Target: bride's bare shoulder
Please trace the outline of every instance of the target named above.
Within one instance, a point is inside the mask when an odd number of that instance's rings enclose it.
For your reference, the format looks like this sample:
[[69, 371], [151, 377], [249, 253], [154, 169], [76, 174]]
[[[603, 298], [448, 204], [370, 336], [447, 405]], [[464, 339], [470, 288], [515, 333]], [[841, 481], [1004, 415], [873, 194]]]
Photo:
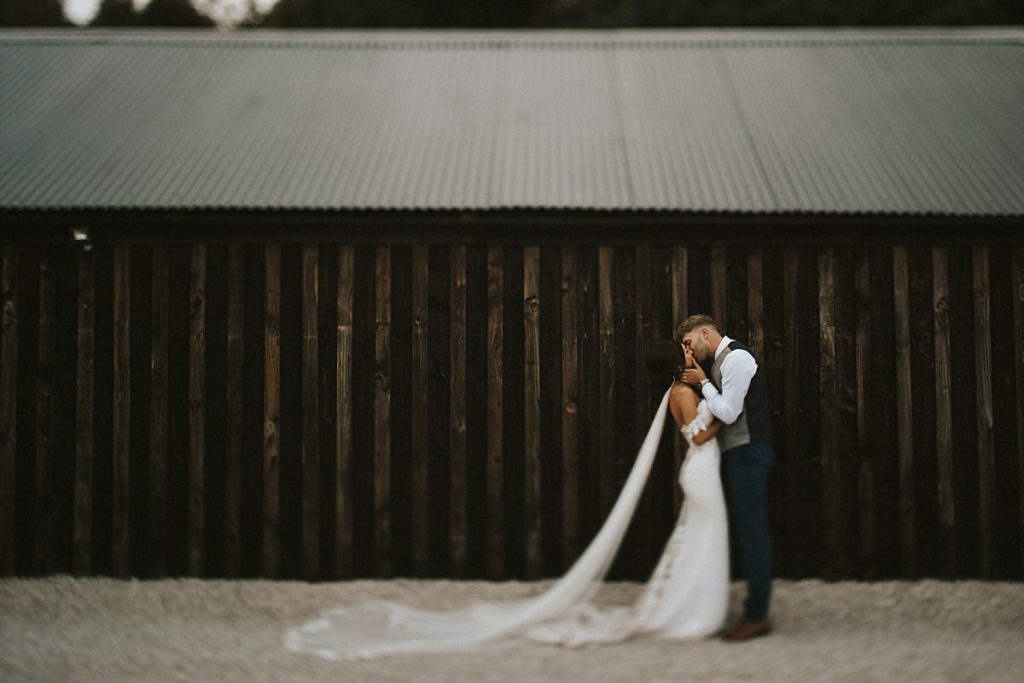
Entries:
[[698, 402], [696, 394], [692, 388], [688, 385], [680, 382], [675, 382], [672, 387], [670, 394], [670, 399], [686, 401], [696, 404]]
[[694, 390], [687, 385], [682, 383], [677, 383], [672, 386], [670, 394], [670, 403], [673, 415], [676, 419], [677, 423], [681, 426], [693, 420], [697, 413], [698, 398]]

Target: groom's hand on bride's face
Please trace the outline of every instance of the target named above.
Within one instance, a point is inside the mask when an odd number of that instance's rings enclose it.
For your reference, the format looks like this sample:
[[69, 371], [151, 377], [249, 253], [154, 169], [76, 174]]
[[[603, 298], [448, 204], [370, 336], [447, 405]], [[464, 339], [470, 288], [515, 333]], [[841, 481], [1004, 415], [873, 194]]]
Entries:
[[693, 385], [697, 385], [707, 378], [702, 368], [699, 365], [693, 368], [687, 368], [683, 374], [683, 381], [688, 384]]

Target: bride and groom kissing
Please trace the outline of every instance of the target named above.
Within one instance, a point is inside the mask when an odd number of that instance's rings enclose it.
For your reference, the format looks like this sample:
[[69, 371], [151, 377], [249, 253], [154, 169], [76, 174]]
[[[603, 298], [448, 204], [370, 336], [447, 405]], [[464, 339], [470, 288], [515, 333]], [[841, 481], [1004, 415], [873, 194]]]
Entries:
[[[283, 641], [289, 650], [309, 653], [328, 659], [363, 659], [392, 654], [462, 650], [497, 641], [522, 638], [567, 647], [596, 646], [644, 636], [677, 640], [695, 640], [717, 635], [730, 642], [747, 640], [770, 633], [771, 553], [766, 504], [768, 475], [774, 465], [767, 389], [764, 370], [747, 345], [724, 335], [710, 315], [693, 315], [679, 324], [674, 339], [653, 343], [647, 355], [647, 369], [670, 382], [621, 491], [601, 528], [569, 570], [536, 596], [512, 601], [477, 601], [461, 609], [438, 611], [419, 609], [387, 599], [325, 609], [318, 618], [287, 630]], [[626, 606], [598, 606], [593, 601], [620, 546], [645, 485], [668, 418], [672, 419], [689, 446], [677, 477], [685, 498], [657, 565], [636, 600]], [[733, 523], [747, 580], [747, 593], [741, 620], [725, 629], [729, 598], [729, 520]], [[728, 513], [719, 469], [723, 459], [729, 492]]]
[[[682, 353], [682, 365], [674, 365], [670, 404], [675, 421], [685, 433], [689, 422], [712, 416], [706, 431], [717, 436], [718, 448], [724, 461], [729, 492], [729, 517], [735, 530], [747, 583], [747, 593], [741, 620], [722, 634], [724, 641], [740, 641], [767, 634], [773, 628], [768, 615], [771, 592], [771, 547], [767, 516], [767, 480], [774, 463], [767, 385], [763, 368], [746, 344], [722, 334], [714, 320], [709, 315], [693, 315], [679, 325], [673, 343]], [[674, 355], [667, 346], [661, 346], [665, 361]], [[655, 351], [650, 363], [656, 367], [658, 355]]]

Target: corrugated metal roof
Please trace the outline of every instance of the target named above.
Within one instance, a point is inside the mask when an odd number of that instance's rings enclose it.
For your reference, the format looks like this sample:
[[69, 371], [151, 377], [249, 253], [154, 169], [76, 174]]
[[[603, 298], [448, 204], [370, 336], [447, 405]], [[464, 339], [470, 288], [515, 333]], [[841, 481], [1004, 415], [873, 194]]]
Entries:
[[494, 209], [535, 208], [779, 213], [798, 212], [1024, 216], [1024, 33], [1019, 31], [867, 32], [836, 31], [388, 32], [220, 32], [0, 31], [0, 209]]

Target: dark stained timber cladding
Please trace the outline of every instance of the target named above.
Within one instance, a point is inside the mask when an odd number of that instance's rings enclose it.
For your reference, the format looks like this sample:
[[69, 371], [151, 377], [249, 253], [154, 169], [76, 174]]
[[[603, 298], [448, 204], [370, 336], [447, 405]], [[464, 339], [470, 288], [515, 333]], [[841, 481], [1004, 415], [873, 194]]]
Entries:
[[35, 483], [33, 516], [34, 522], [32, 567], [35, 573], [50, 573], [50, 553], [55, 541], [52, 492], [54, 474], [51, 461], [54, 447], [52, 430], [53, 424], [53, 398], [54, 378], [53, 374], [55, 325], [54, 320], [55, 297], [54, 254], [39, 250], [40, 261], [35, 276], [37, 281], [36, 326], [37, 335], [35, 392], [37, 400], [35, 413], [31, 423], [36, 439], [34, 454]]
[[47, 553], [51, 572], [70, 572], [72, 568], [74, 479], [75, 475], [74, 458], [68, 455], [74, 453], [75, 369], [77, 350], [77, 251], [69, 245], [53, 251], [54, 289], [54, 355], [53, 416], [49, 470], [51, 474], [51, 502], [53, 521], [53, 543]]
[[[748, 341], [753, 331], [748, 298], [760, 252], [763, 364], [767, 372], [778, 464], [768, 480], [775, 577], [799, 578], [839, 572], [841, 578], [890, 579], [902, 576], [900, 468], [897, 427], [893, 245], [833, 244], [798, 247], [794, 261], [784, 245], [725, 247], [725, 332]], [[41, 251], [30, 246], [18, 249], [18, 440], [14, 474], [16, 573], [43, 574], [72, 570], [79, 252], [71, 246]], [[164, 554], [167, 576], [187, 575], [189, 428], [188, 384], [189, 340], [191, 242], [169, 245], [166, 518], [158, 521], [162, 535], [150, 535], [150, 444], [153, 245], [130, 245], [130, 454], [127, 516], [130, 575], [150, 577]], [[636, 411], [656, 407], [666, 385], [651, 377], [649, 398], [635, 395], [645, 369], [637, 357], [637, 314], [649, 315], [651, 339], [670, 337], [679, 321], [671, 318], [671, 246], [622, 246], [611, 251], [615, 373], [612, 500], [619, 495], [650, 417]], [[947, 576], [938, 500], [933, 242], [917, 241], [907, 246], [912, 410], [915, 577]], [[953, 577], [977, 577], [981, 570], [975, 310], [971, 251], [940, 243], [948, 252], [954, 503]], [[1012, 251], [993, 246], [989, 250], [994, 467], [993, 578], [1010, 581], [1021, 577], [1020, 466]], [[450, 424], [451, 244], [429, 246], [428, 325], [429, 576], [450, 577], [451, 514]], [[540, 247], [540, 414], [542, 546], [544, 576], [563, 575], [564, 487], [562, 440], [562, 245]], [[204, 493], [204, 576], [225, 574], [228, 243], [207, 244]], [[262, 575], [265, 245], [245, 244], [240, 500], [242, 577]], [[505, 579], [525, 578], [523, 246], [504, 247], [503, 466], [501, 475]], [[395, 576], [412, 574], [412, 244], [391, 247], [391, 511]], [[466, 414], [467, 578], [487, 577], [486, 361], [487, 357], [487, 245], [467, 245], [466, 332]], [[357, 245], [354, 262], [353, 407], [354, 576], [374, 576], [373, 421], [375, 264], [377, 245]], [[301, 358], [302, 244], [282, 245], [282, 391], [280, 487], [282, 578], [298, 577], [302, 555]], [[594, 245], [576, 245], [576, 302], [579, 546], [584, 549], [605, 520], [600, 507], [600, 440], [598, 250]], [[96, 261], [94, 447], [90, 574], [113, 574], [114, 250], [101, 244], [92, 252]], [[319, 538], [321, 576], [338, 579], [335, 553], [337, 289], [339, 243], [319, 244], [318, 319]], [[608, 579], [645, 580], [671, 529], [676, 482], [670, 425], [665, 432], [639, 507]], [[824, 414], [820, 315], [819, 260], [823, 246], [834, 254], [836, 409]], [[710, 248], [688, 244], [688, 313], [710, 311]], [[824, 470], [822, 423], [836, 431], [836, 471]], [[638, 287], [638, 253], [649, 253], [649, 287]], [[734, 578], [742, 578], [742, 563], [733, 549]], [[858, 321], [867, 343], [858, 350]], [[39, 400], [52, 393], [52, 410]]]
[[[972, 293], [972, 258], [971, 249], [949, 249], [950, 347], [953, 429], [953, 477], [955, 484], [957, 571], [958, 576], [977, 576], [980, 570], [979, 518], [978, 505], [979, 489], [977, 450], [976, 392], [974, 334], [974, 313]], [[927, 458], [935, 451], [923, 451]]]
[[701, 314], [711, 314], [710, 259], [710, 250], [703, 246], [689, 246], [687, 250], [688, 265], [687, 272], [688, 297], [689, 295], [688, 310], [690, 315]]
[[352, 359], [352, 429], [353, 527], [353, 572], [356, 577], [370, 577], [374, 575], [373, 430], [373, 370], [374, 364], [375, 246], [360, 244], [355, 247], [354, 259]]
[[[171, 245], [168, 268], [168, 354], [167, 369], [168, 439], [166, 473], [167, 481], [166, 505], [167, 509], [167, 544], [166, 559], [168, 576], [187, 575], [187, 538], [188, 464], [189, 443], [188, 436], [188, 382], [173, 380], [188, 376], [189, 291], [191, 260], [191, 245], [186, 243]], [[107, 319], [109, 300], [102, 302], [97, 295], [96, 317], [97, 345], [108, 322], [101, 326], [100, 315]], [[106, 285], [109, 274], [97, 270], [96, 285], [98, 290]], [[106, 373], [97, 365], [95, 372], [97, 387]], [[103, 491], [94, 480], [94, 492]], [[104, 405], [97, 399], [97, 409]], [[97, 353], [97, 361], [104, 357]]]
[[763, 254], [763, 278], [762, 282], [763, 302], [764, 340], [763, 362], [767, 376], [774, 451], [776, 455], [776, 465], [768, 480], [769, 523], [773, 553], [774, 572], [776, 576], [792, 576], [789, 560], [785, 519], [785, 473], [786, 461], [781, 455], [784, 442], [784, 421], [782, 412], [784, 391], [783, 270], [781, 249], [764, 249]]
[[336, 342], [338, 267], [338, 244], [319, 244], [317, 346], [319, 374], [318, 378], [320, 439], [319, 535], [321, 576], [329, 579], [338, 577], [335, 548], [336, 528], [336, 487], [337, 475], [335, 442], [336, 426], [336, 410], [337, 346]]
[[1010, 249], [994, 248], [989, 250], [990, 272], [993, 412], [995, 464], [995, 510], [993, 547], [995, 552], [994, 578], [1006, 580], [1020, 577], [1022, 573], [1020, 549], [1024, 540], [1021, 536], [1020, 521], [1019, 459], [1017, 448], [1016, 399], [1024, 387], [1016, 387], [1016, 373], [1010, 370], [1016, 364], [1013, 309], [1014, 297], [1012, 274], [1012, 253]]
[[[613, 491], [613, 501], [620, 493], [624, 482], [635, 460], [637, 452], [635, 433], [636, 388], [635, 345], [635, 253], [632, 247], [616, 247], [614, 251], [613, 297], [615, 336], [615, 398], [616, 432], [614, 444], [615, 473]], [[635, 579], [638, 572], [642, 571], [641, 559], [643, 550], [639, 543], [643, 531], [639, 526], [638, 514], [634, 512], [634, 517], [628, 528], [617, 556], [613, 563], [608, 575], [611, 580]], [[638, 512], [642, 503], [638, 503]]]
[[18, 376], [16, 416], [17, 432], [16, 457], [16, 481], [15, 502], [18, 513], [15, 519], [15, 569], [18, 574], [34, 574], [33, 554], [38, 522], [35, 478], [36, 459], [37, 383], [38, 375], [39, 269], [40, 249], [18, 247], [17, 295], [18, 319]]
[[391, 405], [390, 409], [391, 431], [391, 493], [392, 517], [391, 525], [392, 545], [392, 569], [395, 576], [412, 576], [411, 434], [412, 320], [412, 258], [410, 245], [396, 245], [391, 248], [391, 316], [390, 337]]
[[[112, 509], [111, 504], [112, 476], [111, 450], [112, 436], [113, 317], [113, 252], [111, 247], [96, 245], [94, 249], [95, 265], [94, 409], [93, 416], [92, 523], [91, 536], [92, 572], [98, 574], [110, 574], [112, 570], [111, 557], [112, 533]], [[29, 368], [28, 355], [32, 350], [19, 343], [20, 370]], [[19, 392], [29, 380], [29, 372], [19, 372]], [[27, 252], [22, 251], [18, 257], [24, 260], [19, 267], [28, 267]], [[20, 330], [27, 326], [24, 317], [19, 323]], [[22, 311], [26, 307], [22, 289]], [[18, 424], [26, 424], [19, 413]], [[19, 438], [19, 450], [22, 444]]]
[[302, 576], [302, 459], [301, 446], [302, 402], [302, 257], [300, 244], [284, 243], [281, 247], [280, 362], [280, 501], [281, 577], [297, 579]]
[[751, 343], [748, 312], [747, 307], [748, 300], [747, 293], [747, 272], [746, 249], [741, 246], [731, 246], [726, 248], [726, 319], [721, 322], [723, 333], [735, 339], [741, 340], [747, 344]]
[[54, 279], [53, 329], [54, 334], [53, 383], [53, 415], [50, 439], [51, 443], [48, 467], [50, 482], [49, 486], [53, 541], [46, 553], [49, 572], [70, 572], [72, 566], [74, 477], [74, 458], [69, 456], [74, 450], [75, 381], [74, 375], [77, 346], [76, 340], [77, 324], [77, 254], [71, 244], [52, 252], [52, 264]]
[[152, 250], [148, 245], [133, 245], [130, 250], [131, 276], [130, 289], [131, 351], [130, 361], [131, 371], [131, 437], [130, 446], [131, 458], [129, 475], [131, 483], [130, 503], [130, 565], [132, 576], [144, 576], [150, 564], [149, 559], [153, 551], [148, 531], [149, 503], [152, 494], [149, 489], [149, 471], [150, 379], [149, 375], [151, 342]]
[[559, 576], [568, 568], [562, 566], [562, 501], [563, 483], [561, 443], [562, 433], [561, 379], [562, 375], [561, 336], [561, 258], [559, 245], [541, 247], [539, 283], [540, 311], [540, 401], [542, 551], [544, 576]]
[[467, 506], [468, 578], [486, 578], [487, 484], [486, 461], [487, 446], [486, 403], [487, 320], [488, 311], [487, 296], [487, 246], [474, 245], [467, 248], [466, 357], [466, 392]]
[[224, 576], [224, 563], [225, 495], [226, 490], [225, 469], [226, 376], [227, 358], [227, 248], [223, 243], [207, 244], [205, 348], [205, 450], [203, 458], [204, 576]]
[[933, 300], [932, 250], [928, 247], [908, 247], [910, 329], [914, 459], [915, 542], [916, 574], [934, 576], [941, 574], [939, 541], [937, 488], [938, 484], [935, 429], [934, 329]]
[[578, 415], [580, 483], [580, 548], [585, 547], [593, 539], [603, 522], [600, 510], [600, 494], [599, 430], [599, 397], [600, 387], [599, 374], [600, 354], [598, 299], [598, 259], [596, 246], [582, 246], [577, 248], [577, 269], [579, 286], [578, 307], [578, 327], [580, 410]]
[[[651, 480], [653, 543], [652, 551], [655, 558], [659, 556], [675, 523], [674, 506], [674, 492], [677, 485], [677, 473], [674, 466], [673, 449], [675, 422], [669, 413], [659, 446], [658, 453], [652, 467]], [[651, 341], [672, 338], [677, 321], [672, 319], [671, 302], [671, 254], [668, 247], [656, 247], [651, 249], [651, 262], [650, 309], [652, 318]], [[671, 382], [671, 378], [652, 378], [650, 404], [652, 417]], [[649, 372], [644, 366], [637, 372]]]
[[4, 244], [0, 252], [0, 394], [3, 398], [3, 412], [0, 417], [4, 422], [3, 428], [10, 431], [0, 435], [0, 442], [3, 474], [6, 479], [0, 483], [2, 487], [2, 503], [5, 507], [0, 532], [0, 573], [5, 576], [17, 574], [16, 520], [18, 501], [17, 487], [20, 483], [17, 470], [17, 453], [9, 451], [11, 439], [17, 440], [17, 405], [11, 406], [11, 400], [17, 402], [17, 396], [9, 396], [16, 386], [17, 378], [17, 336], [10, 332], [17, 323], [18, 307], [18, 285], [16, 272], [19, 249]]
[[53, 307], [52, 412], [47, 463], [47, 508], [49, 541], [45, 549], [43, 569], [48, 573], [72, 571], [74, 468], [74, 458], [67, 455], [74, 452], [75, 378], [75, 363], [77, 348], [77, 254], [71, 245], [50, 251], [50, 261], [53, 278]]
[[525, 557], [524, 476], [524, 338], [523, 293], [523, 250], [521, 245], [510, 245], [504, 248], [504, 293], [503, 322], [505, 339], [503, 358], [503, 421], [504, 454], [503, 467], [503, 507], [506, 577], [510, 579], [523, 579], [526, 573]]
[[818, 318], [818, 247], [802, 247], [800, 251], [799, 280], [797, 300], [797, 314], [800, 342], [800, 368], [796, 369], [799, 401], [798, 422], [803, 449], [796, 460], [800, 469], [800, 490], [789, 493], [799, 501], [805, 537], [799, 576], [820, 576], [823, 568], [823, 532], [820, 436], [819, 365], [820, 328]]
[[263, 478], [262, 461], [263, 439], [264, 373], [264, 331], [265, 319], [264, 296], [266, 281], [265, 272], [264, 245], [256, 243], [244, 245], [245, 285], [243, 292], [244, 322], [243, 397], [243, 431], [241, 443], [241, 495], [240, 528], [242, 555], [242, 576], [251, 578], [262, 575], [261, 561], [263, 500]]
[[428, 468], [429, 488], [429, 552], [432, 576], [450, 576], [451, 552], [450, 517], [451, 512], [450, 453], [450, 346], [451, 333], [450, 264], [450, 247], [446, 245], [431, 245], [428, 258], [429, 277], [428, 286], [428, 383], [429, 403], [428, 434], [429, 464]]
[[873, 535], [874, 539], [873, 558], [876, 576], [870, 578], [894, 578], [899, 576], [900, 538], [899, 525], [893, 522], [899, 518], [899, 466], [896, 435], [896, 408], [892, 382], [896, 374], [894, 347], [894, 303], [892, 249], [887, 247], [872, 247], [870, 251], [870, 315], [867, 400], [870, 435], [868, 447], [874, 485], [874, 516]]
[[846, 533], [839, 541], [845, 545], [846, 564], [842, 576], [858, 575], [860, 571], [858, 564], [859, 524], [858, 501], [858, 480], [859, 464], [856, 447], [857, 441], [855, 332], [856, 324], [854, 269], [854, 254], [851, 248], [842, 246], [835, 249], [836, 280], [836, 348], [839, 388], [839, 410], [836, 433], [842, 486], [842, 503], [840, 511]]

